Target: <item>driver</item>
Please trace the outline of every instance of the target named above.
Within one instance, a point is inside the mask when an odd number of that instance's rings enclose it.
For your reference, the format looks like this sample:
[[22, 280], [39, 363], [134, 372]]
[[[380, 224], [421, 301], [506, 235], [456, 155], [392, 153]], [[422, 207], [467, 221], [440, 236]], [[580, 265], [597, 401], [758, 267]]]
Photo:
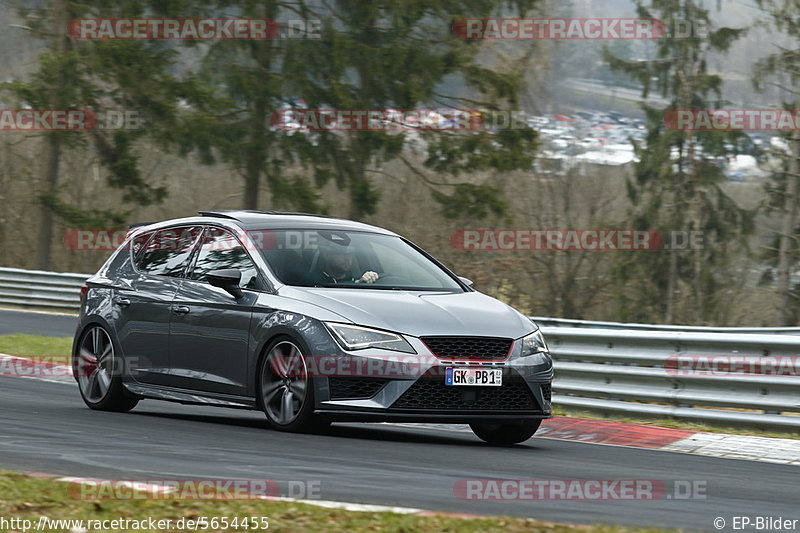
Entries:
[[350, 283], [374, 283], [379, 279], [379, 274], [370, 270], [365, 272], [358, 278], [352, 271], [355, 248], [351, 245], [332, 242], [324, 239], [319, 245], [320, 253], [319, 268], [317, 278], [319, 283], [327, 284]]

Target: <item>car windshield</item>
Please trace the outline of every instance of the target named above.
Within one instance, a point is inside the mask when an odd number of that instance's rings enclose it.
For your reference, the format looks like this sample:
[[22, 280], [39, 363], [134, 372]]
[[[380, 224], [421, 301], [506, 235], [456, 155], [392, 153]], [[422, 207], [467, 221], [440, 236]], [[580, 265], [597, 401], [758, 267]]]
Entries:
[[248, 233], [277, 277], [286, 285], [314, 287], [355, 288], [407, 290], [430, 290], [463, 291], [458, 283], [447, 273], [421, 253], [397, 236], [372, 233], [331, 230], [252, 230]]

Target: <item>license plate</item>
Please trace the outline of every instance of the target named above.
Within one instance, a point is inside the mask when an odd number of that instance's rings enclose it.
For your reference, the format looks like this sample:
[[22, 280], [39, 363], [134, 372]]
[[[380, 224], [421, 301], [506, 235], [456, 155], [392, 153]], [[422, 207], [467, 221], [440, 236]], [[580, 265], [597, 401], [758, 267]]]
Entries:
[[502, 369], [455, 368], [447, 367], [445, 375], [445, 385], [452, 386], [502, 386]]

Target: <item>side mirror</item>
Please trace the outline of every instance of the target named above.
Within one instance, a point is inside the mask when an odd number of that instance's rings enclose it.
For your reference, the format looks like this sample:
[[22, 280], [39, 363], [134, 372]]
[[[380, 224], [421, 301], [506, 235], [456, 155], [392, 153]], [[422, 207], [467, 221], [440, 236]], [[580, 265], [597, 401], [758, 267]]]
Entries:
[[458, 279], [463, 283], [469, 287], [472, 288], [474, 284], [473, 281], [465, 277], [459, 276], [458, 275]]
[[243, 293], [239, 285], [241, 280], [241, 271], [237, 269], [222, 269], [208, 272], [206, 275], [208, 282], [213, 286], [221, 288], [231, 294], [234, 298], [238, 299], [243, 297]]

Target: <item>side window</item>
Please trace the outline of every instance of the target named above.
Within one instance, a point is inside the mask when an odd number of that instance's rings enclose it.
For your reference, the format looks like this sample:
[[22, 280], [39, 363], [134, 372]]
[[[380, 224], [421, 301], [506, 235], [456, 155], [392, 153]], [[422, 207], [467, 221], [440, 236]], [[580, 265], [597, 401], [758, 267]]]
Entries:
[[195, 263], [189, 278], [200, 281], [206, 281], [206, 275], [209, 271], [224, 269], [239, 269], [242, 274], [240, 285], [242, 288], [255, 289], [259, 288], [257, 268], [248, 254], [246, 250], [231, 232], [217, 228], [208, 228], [203, 235]]
[[175, 277], [181, 277], [185, 270], [192, 251], [193, 245], [202, 229], [195, 227], [163, 229], [155, 232], [136, 256], [136, 265], [139, 270], [148, 274]]

